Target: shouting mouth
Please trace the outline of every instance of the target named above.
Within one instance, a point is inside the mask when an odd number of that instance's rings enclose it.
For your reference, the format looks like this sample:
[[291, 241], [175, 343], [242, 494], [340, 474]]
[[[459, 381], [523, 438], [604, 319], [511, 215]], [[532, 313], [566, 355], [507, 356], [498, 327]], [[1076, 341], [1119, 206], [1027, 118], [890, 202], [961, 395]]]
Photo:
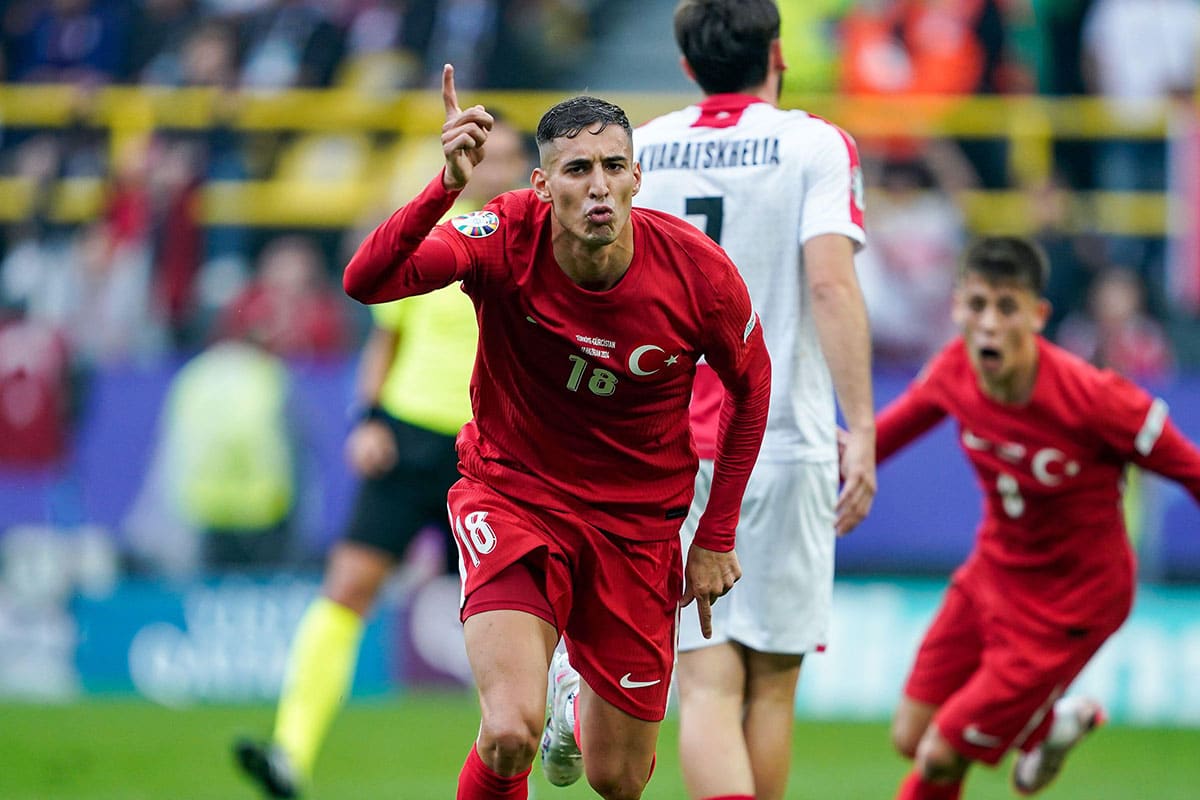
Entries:
[[977, 349], [978, 360], [981, 366], [987, 369], [992, 370], [998, 369], [1002, 365], [1003, 361], [1002, 353], [999, 349], [992, 347], [981, 347]]

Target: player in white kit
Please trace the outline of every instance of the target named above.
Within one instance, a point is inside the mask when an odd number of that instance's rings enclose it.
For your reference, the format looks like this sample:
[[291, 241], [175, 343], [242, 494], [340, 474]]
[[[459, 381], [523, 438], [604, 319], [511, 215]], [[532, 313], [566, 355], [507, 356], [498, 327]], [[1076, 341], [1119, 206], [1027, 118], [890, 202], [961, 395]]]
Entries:
[[[713, 607], [713, 638], [706, 640], [689, 614], [681, 619], [677, 681], [680, 694], [681, 757], [685, 781], [692, 798], [782, 798], [790, 760], [795, 691], [803, 654], [824, 649], [830, 628], [835, 536], [848, 532], [868, 514], [876, 488], [869, 332], [866, 311], [854, 270], [853, 254], [864, 242], [861, 170], [854, 141], [836, 126], [802, 111], [776, 108], [783, 72], [777, 7], [771, 0], [683, 0], [675, 10], [674, 25], [685, 71], [707, 95], [702, 102], [663, 116], [635, 130], [634, 143], [645, 181], [634, 203], [686, 217], [722, 245], [742, 273], [762, 322], [774, 372], [766, 435], [742, 505], [736, 549], [744, 573], [741, 581]], [[702, 363], [692, 398], [693, 429], [702, 461], [695, 500], [682, 532], [685, 553], [708, 495], [723, 390]], [[840, 483], [834, 393], [848, 429]]]

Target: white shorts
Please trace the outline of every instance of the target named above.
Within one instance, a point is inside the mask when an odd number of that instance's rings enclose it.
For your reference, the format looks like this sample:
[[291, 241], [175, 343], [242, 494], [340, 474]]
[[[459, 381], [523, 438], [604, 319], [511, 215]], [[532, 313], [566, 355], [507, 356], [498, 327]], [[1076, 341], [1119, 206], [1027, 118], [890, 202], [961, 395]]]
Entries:
[[[752, 472], [743, 501], [735, 548], [743, 575], [730, 592], [713, 605], [713, 638], [703, 639], [694, 604], [683, 609], [679, 626], [678, 650], [685, 651], [733, 641], [763, 653], [803, 654], [825, 648], [831, 621], [835, 540], [835, 509], [838, 486], [837, 462], [759, 462]], [[702, 459], [697, 477], [695, 499], [680, 533], [685, 559], [710, 492], [714, 462]]]

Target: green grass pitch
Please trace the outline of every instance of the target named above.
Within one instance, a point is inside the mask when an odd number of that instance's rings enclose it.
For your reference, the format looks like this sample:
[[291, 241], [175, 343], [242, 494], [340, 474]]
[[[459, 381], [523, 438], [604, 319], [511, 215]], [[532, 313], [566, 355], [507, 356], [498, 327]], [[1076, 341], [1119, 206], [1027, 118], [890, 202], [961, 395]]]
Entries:
[[[263, 735], [270, 727], [273, 709], [263, 706], [217, 707], [171, 710], [134, 700], [91, 700], [59, 706], [0, 704], [0, 799], [19, 800], [253, 800], [258, 796], [234, 769], [229, 746], [233, 737], [243, 733]], [[354, 703], [337, 719], [318, 763], [316, 781], [305, 797], [311, 800], [361, 800], [366, 797], [435, 800], [454, 798], [457, 774], [477, 726], [477, 708], [472, 694], [412, 694], [393, 700]], [[1109, 725], [1090, 737], [1070, 759], [1062, 777], [1042, 796], [1051, 800], [1182, 800], [1200, 797], [1200, 729], [1149, 729]], [[886, 723], [798, 721], [789, 800], [889, 800], [907, 767], [890, 749]], [[684, 800], [675, 749], [676, 725], [670, 718], [663, 726], [657, 770], [644, 796], [650, 800]], [[1007, 761], [997, 770], [977, 769], [968, 781], [965, 797], [974, 800], [1010, 798]], [[531, 797], [538, 800], [592, 797], [584, 782], [564, 790], [547, 785], [535, 763]]]

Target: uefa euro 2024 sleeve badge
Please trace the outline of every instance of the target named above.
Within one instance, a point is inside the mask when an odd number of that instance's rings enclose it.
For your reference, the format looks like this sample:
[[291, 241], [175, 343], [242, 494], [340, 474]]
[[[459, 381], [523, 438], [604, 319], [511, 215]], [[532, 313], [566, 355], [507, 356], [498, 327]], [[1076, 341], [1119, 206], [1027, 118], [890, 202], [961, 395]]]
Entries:
[[465, 214], [452, 218], [451, 223], [458, 232], [470, 238], [483, 238], [491, 235], [497, 231], [499, 226], [498, 216], [492, 211], [481, 210]]

